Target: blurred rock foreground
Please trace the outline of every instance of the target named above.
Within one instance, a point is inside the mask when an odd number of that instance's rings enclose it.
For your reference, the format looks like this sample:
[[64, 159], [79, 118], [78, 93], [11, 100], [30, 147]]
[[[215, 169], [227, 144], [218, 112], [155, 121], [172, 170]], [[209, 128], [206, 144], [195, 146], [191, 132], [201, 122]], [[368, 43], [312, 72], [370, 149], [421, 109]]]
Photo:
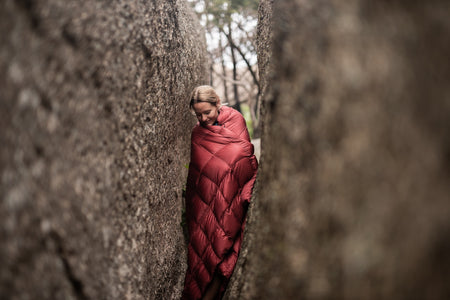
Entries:
[[0, 176], [0, 299], [178, 299], [181, 293], [186, 265], [185, 248], [181, 227], [182, 189], [187, 175], [184, 166], [189, 160], [189, 134], [194, 121], [187, 108], [187, 99], [194, 86], [204, 82], [205, 41], [198, 22], [185, 1], [109, 1], [5, 0], [0, 2]]
[[[338, 1], [262, 0], [259, 7], [258, 56], [262, 95], [262, 129], [260, 170], [250, 210], [242, 252], [224, 299], [450, 299], [450, 255], [450, 95], [448, 54], [450, 50], [450, 2], [441, 0], [421, 1]], [[189, 156], [189, 136], [194, 120], [185, 106], [192, 87], [205, 82], [206, 48], [200, 26], [184, 1], [110, 1], [4, 0], [0, 2], [0, 299], [179, 299], [186, 267], [184, 242], [181, 225], [182, 193]]]
[[258, 55], [263, 91], [263, 133], [261, 141], [261, 167], [248, 222], [242, 252], [225, 299], [450, 299], [450, 67], [448, 57], [450, 50], [450, 1], [371, 1], [367, 0], [339, 1], [262, 0], [260, 4]]

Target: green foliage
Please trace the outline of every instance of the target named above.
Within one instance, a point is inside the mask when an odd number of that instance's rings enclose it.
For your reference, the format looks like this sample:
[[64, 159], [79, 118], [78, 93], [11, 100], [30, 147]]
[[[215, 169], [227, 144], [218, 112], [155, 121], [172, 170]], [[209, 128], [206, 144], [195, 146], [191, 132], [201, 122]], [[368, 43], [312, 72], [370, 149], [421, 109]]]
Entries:
[[223, 28], [225, 24], [230, 24], [232, 21], [232, 14], [251, 14], [256, 16], [259, 3], [259, 0], [190, 0], [191, 3], [199, 14], [202, 15], [210, 16], [213, 18], [208, 18], [214, 25], [220, 28]]
[[251, 139], [253, 135], [253, 126], [251, 116], [250, 109], [248, 105], [244, 103], [241, 103], [241, 111], [243, 115], [245, 120], [246, 120], [246, 123], [249, 133]]
[[252, 11], [257, 11], [259, 3], [259, 1], [257, 0], [231, 0], [231, 7], [235, 9], [237, 12], [244, 8], [245, 9], [254, 10]]

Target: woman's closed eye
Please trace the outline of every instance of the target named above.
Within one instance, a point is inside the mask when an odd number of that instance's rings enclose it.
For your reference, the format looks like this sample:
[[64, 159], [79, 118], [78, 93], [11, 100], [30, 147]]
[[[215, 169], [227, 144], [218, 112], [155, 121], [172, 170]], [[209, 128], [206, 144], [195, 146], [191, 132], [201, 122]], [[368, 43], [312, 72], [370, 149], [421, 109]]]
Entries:
[[206, 115], [208, 115], [212, 112], [210, 111], [206, 111], [200, 114], [196, 114], [199, 119], [202, 115], [208, 116]]

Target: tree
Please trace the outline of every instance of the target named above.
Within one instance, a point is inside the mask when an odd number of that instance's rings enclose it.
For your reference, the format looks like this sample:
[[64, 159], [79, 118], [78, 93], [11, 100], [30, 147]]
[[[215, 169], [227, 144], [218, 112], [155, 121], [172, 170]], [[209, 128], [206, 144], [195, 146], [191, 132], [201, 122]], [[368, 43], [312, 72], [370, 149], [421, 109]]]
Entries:
[[[259, 118], [258, 105], [260, 89], [257, 67], [255, 40], [256, 32], [258, 0], [190, 0], [193, 6], [205, 28], [210, 56], [211, 83], [223, 96], [223, 100], [244, 114], [250, 126], [250, 132], [259, 125]], [[249, 114], [245, 115], [246, 110]], [[247, 106], [249, 109], [244, 110]]]

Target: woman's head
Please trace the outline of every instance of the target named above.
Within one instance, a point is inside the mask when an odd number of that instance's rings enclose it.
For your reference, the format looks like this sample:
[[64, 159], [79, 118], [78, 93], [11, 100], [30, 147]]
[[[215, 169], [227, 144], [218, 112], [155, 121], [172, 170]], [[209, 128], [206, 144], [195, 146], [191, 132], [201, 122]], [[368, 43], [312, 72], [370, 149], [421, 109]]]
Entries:
[[199, 86], [194, 89], [191, 95], [190, 104], [190, 108], [196, 116], [199, 122], [203, 125], [213, 125], [216, 121], [219, 113], [220, 105], [220, 99], [217, 95], [215, 91], [211, 86], [203, 85], [204, 86]]

